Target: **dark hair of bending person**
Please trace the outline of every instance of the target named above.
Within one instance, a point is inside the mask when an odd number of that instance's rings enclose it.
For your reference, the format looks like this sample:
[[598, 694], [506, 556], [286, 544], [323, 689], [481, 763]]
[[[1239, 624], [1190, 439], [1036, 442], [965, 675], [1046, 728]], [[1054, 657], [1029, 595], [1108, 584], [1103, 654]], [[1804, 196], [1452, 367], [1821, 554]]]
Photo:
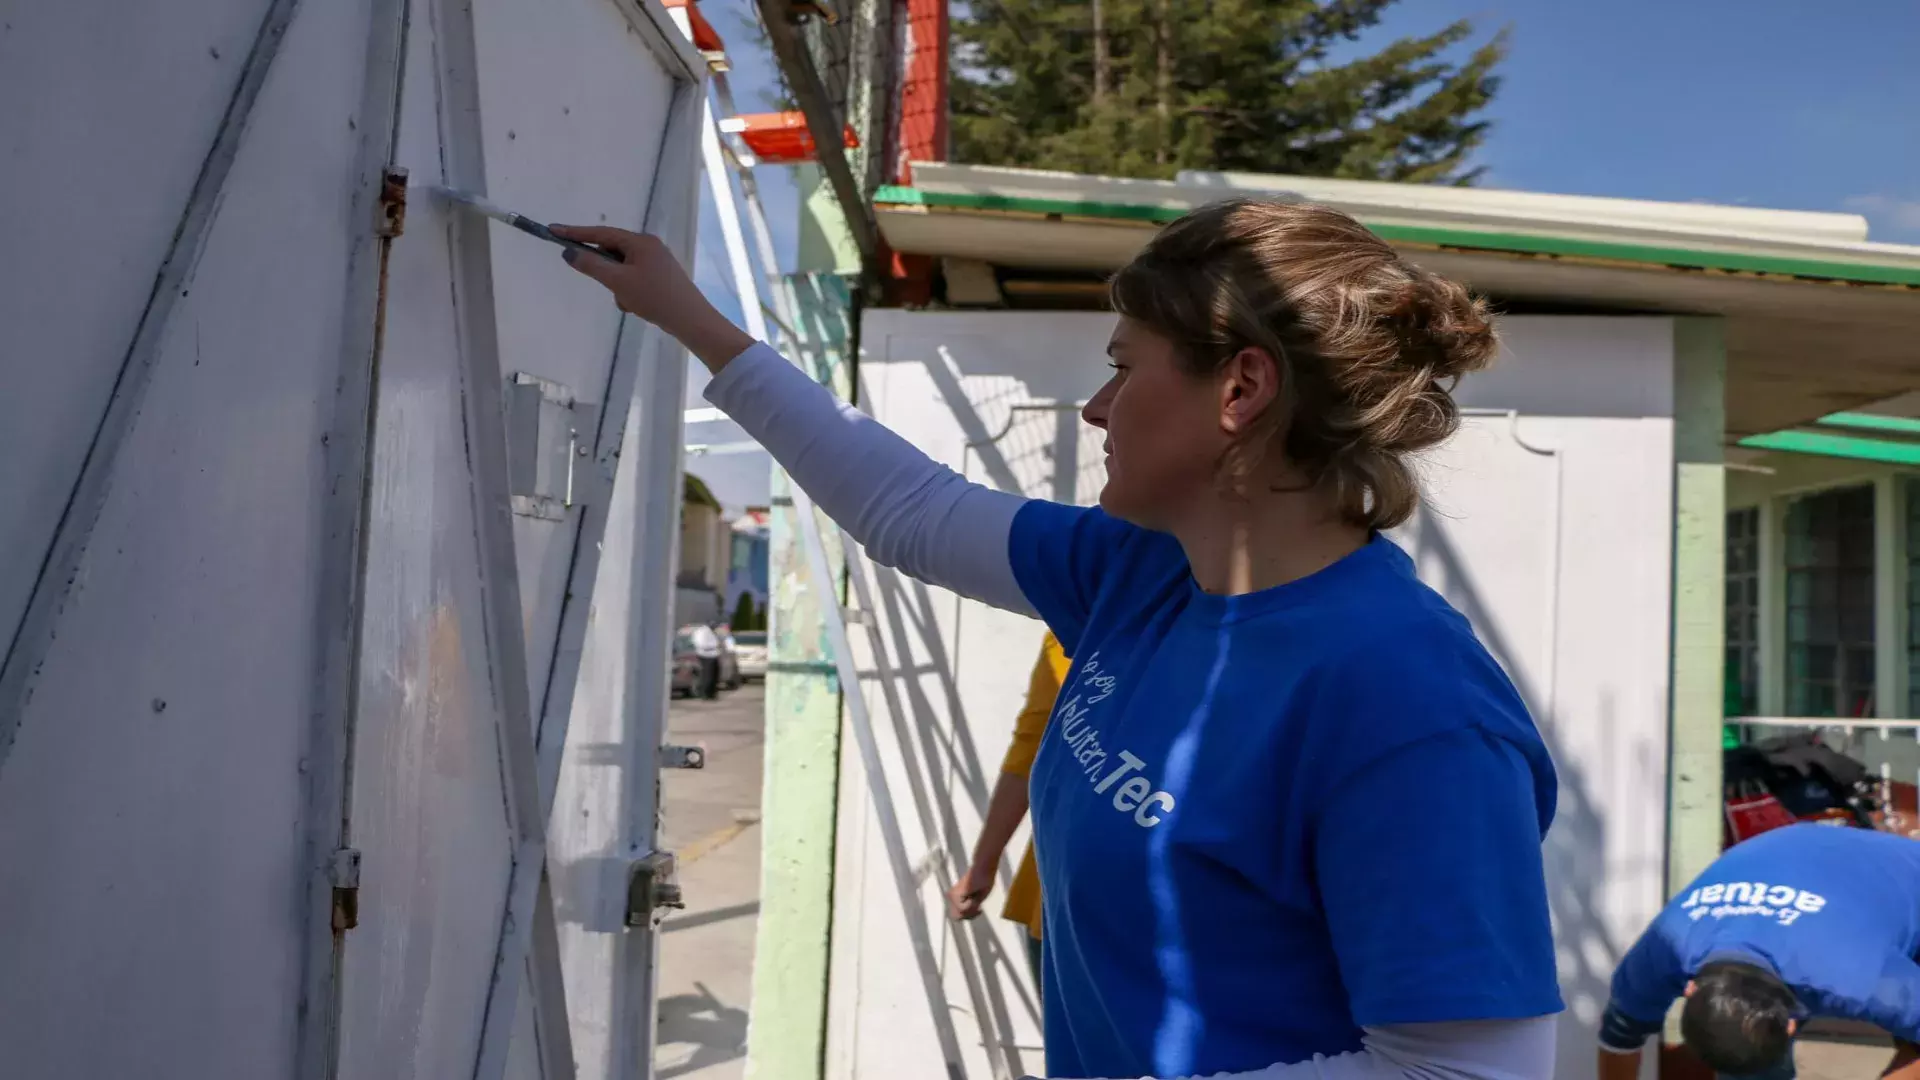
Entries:
[[1692, 981], [1680, 1019], [1684, 1043], [1705, 1063], [1724, 1076], [1754, 1076], [1768, 1071], [1790, 1053], [1798, 1008], [1794, 994], [1776, 975], [1762, 968], [1745, 963], [1722, 961], [1704, 965]]

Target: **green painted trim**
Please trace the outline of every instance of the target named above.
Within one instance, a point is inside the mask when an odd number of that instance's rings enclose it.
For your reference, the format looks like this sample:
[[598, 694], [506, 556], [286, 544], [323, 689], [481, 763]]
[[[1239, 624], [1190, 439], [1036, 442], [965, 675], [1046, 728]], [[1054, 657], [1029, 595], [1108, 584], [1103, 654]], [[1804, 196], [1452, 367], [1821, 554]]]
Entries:
[[1723, 816], [1724, 632], [1726, 482], [1724, 466], [1726, 355], [1723, 321], [1714, 317], [1674, 319], [1674, 445], [1675, 461], [1669, 769], [1667, 891], [1670, 896], [1705, 869], [1720, 854]]
[[859, 250], [836, 196], [817, 164], [803, 164], [795, 168], [796, 185], [799, 189], [801, 207], [796, 254], [796, 269], [803, 272], [815, 271], [857, 275], [860, 269]]
[[[1920, 267], [1798, 258], [1582, 239], [1572, 237], [1417, 226], [1373, 224], [1373, 232], [1390, 242], [1469, 250], [1632, 263], [1689, 270], [1715, 270], [1837, 282], [1920, 287]], [[1163, 225], [1184, 215], [1189, 208], [1066, 199], [1050, 199], [961, 192], [932, 192], [910, 187], [886, 186], [876, 192], [875, 204], [1102, 219]]]
[[[842, 699], [821, 605], [844, 603], [843, 597], [814, 587], [786, 476], [775, 468], [770, 516], [769, 566], [771, 590], [762, 807], [761, 892], [744, 1070], [747, 1080], [821, 1080], [825, 1072], [840, 760]], [[846, 278], [830, 272], [796, 274], [783, 281], [815, 369], [809, 372], [849, 400], [854, 384], [848, 321], [851, 293]], [[822, 527], [830, 566], [844, 566], [837, 529]]]
[[1825, 415], [1817, 421], [1818, 425], [1905, 434], [1920, 435], [1920, 419], [1848, 412]]
[[1103, 202], [1088, 200], [1062, 200], [974, 193], [931, 192], [909, 187], [883, 186], [876, 191], [875, 204], [886, 204], [1075, 217], [1090, 217], [1162, 224], [1175, 220], [1187, 213], [1187, 208]]
[[1783, 431], [1747, 437], [1739, 440], [1739, 445], [1747, 448], [1879, 462], [1909, 466], [1920, 466], [1920, 444], [1869, 439], [1807, 431]]
[[1862, 284], [1885, 284], [1920, 287], [1920, 268], [1805, 259], [1546, 236], [1419, 227], [1373, 226], [1374, 231], [1387, 240], [1430, 244], [1436, 246], [1638, 263], [1691, 270], [1714, 270]]

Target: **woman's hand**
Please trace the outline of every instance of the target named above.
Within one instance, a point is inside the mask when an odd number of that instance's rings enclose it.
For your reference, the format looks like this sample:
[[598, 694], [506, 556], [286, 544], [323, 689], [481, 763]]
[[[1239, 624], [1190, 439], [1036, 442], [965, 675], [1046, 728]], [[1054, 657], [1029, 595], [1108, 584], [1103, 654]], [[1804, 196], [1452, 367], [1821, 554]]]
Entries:
[[981, 914], [983, 902], [991, 892], [993, 884], [993, 871], [991, 866], [983, 869], [976, 866], [970, 866], [964, 875], [948, 891], [947, 895], [950, 917], [957, 921], [971, 920]]
[[551, 229], [556, 235], [606, 248], [620, 254], [620, 262], [568, 249], [563, 254], [569, 265], [609, 289], [620, 309], [655, 325], [676, 338], [716, 373], [732, 359], [752, 345], [754, 340], [730, 322], [708, 302], [661, 240], [653, 236], [603, 226], [555, 226]]

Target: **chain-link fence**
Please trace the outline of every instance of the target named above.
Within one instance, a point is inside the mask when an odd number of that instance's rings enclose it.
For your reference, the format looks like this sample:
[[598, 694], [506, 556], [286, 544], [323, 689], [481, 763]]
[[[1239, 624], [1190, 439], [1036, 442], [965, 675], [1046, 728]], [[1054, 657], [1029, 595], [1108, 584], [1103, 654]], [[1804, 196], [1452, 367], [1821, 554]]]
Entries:
[[[755, 0], [764, 33], [778, 64], [785, 99], [806, 118], [819, 164], [832, 188], [870, 272], [878, 268], [879, 242], [871, 211], [872, 198], [880, 186], [897, 180], [902, 171], [903, 78], [914, 54], [916, 37], [912, 23], [919, 13], [905, 0]], [[935, 109], [939, 94], [919, 93], [913, 105], [919, 113]]]
[[[863, 199], [870, 199], [878, 187], [892, 178], [898, 151], [897, 110], [901, 56], [899, 32], [905, 26], [906, 4], [900, 0], [838, 0], [836, 18], [830, 22], [819, 14], [801, 14], [802, 36], [823, 84], [830, 112], [853, 135], [847, 157]], [[793, 8], [809, 8], [815, 5], [793, 4]]]

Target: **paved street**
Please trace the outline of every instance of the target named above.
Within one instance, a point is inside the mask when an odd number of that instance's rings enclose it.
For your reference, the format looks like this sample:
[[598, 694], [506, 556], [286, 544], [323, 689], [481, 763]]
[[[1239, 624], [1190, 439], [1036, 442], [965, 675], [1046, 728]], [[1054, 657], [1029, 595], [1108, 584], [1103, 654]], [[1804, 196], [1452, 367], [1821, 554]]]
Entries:
[[1803, 1039], [1796, 1042], [1795, 1052], [1798, 1080], [1872, 1080], [1880, 1075], [1892, 1057], [1891, 1046], [1883, 1042], [1861, 1043], [1821, 1039]]
[[742, 1075], [759, 893], [759, 817], [763, 732], [763, 688], [755, 683], [714, 700], [675, 700], [669, 718], [669, 743], [703, 745], [708, 753], [704, 770], [667, 770], [662, 779], [664, 846], [679, 854], [678, 872], [687, 906], [663, 923], [659, 985], [660, 1001], [656, 1067], [658, 1080], [735, 1080]]

